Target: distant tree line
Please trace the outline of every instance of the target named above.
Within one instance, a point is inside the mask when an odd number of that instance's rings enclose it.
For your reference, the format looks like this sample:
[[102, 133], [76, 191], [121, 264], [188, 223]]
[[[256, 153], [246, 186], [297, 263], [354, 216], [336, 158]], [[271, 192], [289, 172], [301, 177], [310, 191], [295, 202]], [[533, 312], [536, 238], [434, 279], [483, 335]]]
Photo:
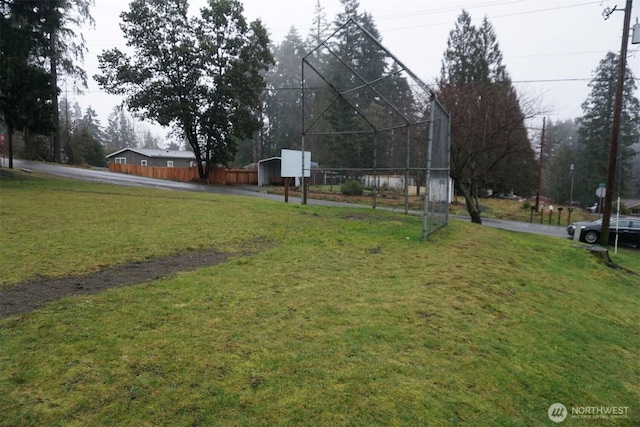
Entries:
[[[588, 97], [582, 105], [583, 115], [579, 118], [550, 123], [545, 140], [545, 149], [542, 154], [543, 168], [542, 186], [544, 194], [562, 203], [568, 203], [571, 199], [580, 206], [592, 205], [597, 202], [596, 189], [606, 181], [607, 167], [613, 117], [613, 105], [617, 81], [618, 55], [609, 51], [599, 63], [589, 84], [591, 91]], [[618, 157], [613, 193], [615, 197], [628, 198], [640, 198], [640, 101], [633, 95], [637, 89], [637, 81], [631, 69], [627, 68], [625, 75], [620, 137], [618, 144]]]
[[[241, 2], [234, 0], [209, 0], [196, 16], [190, 16], [188, 0], [134, 0], [122, 15], [121, 28], [133, 54], [110, 48], [99, 55], [100, 73], [94, 77], [105, 91], [123, 97], [123, 108], [114, 110], [103, 127], [90, 106], [84, 113], [65, 99], [59, 100], [59, 73], [83, 86], [87, 77], [79, 64], [86, 47], [75, 29], [81, 24], [91, 24], [90, 0], [0, 0], [0, 108], [0, 124], [8, 129], [10, 144], [14, 135], [21, 135], [23, 155], [46, 160], [102, 164], [103, 154], [127, 147], [158, 147], [158, 141], [149, 133], [139, 134], [125, 110], [165, 126], [197, 156], [201, 178], [215, 165], [243, 166], [280, 153], [281, 148], [299, 149], [302, 136], [301, 58], [313, 51], [315, 68], [332, 81], [347, 88], [357, 86], [357, 74], [369, 80], [396, 74], [396, 66], [375, 44], [367, 43], [361, 32], [341, 26], [351, 18], [375, 38], [381, 38], [373, 16], [360, 12], [358, 0], [341, 0], [342, 10], [331, 21], [317, 0], [310, 31], [304, 37], [293, 26], [281, 42], [273, 45], [261, 21], [247, 22]], [[596, 68], [582, 117], [547, 123], [543, 146], [530, 124], [545, 114], [513, 88], [494, 29], [486, 18], [475, 26], [468, 11], [462, 11], [450, 32], [434, 91], [441, 103], [451, 112], [451, 174], [474, 222], [481, 222], [478, 199], [489, 190], [529, 196], [535, 193], [537, 169], [542, 162], [542, 194], [564, 204], [572, 198], [584, 205], [593, 202], [595, 188], [604, 181], [618, 56], [609, 52]], [[410, 83], [399, 74], [377, 89], [376, 96], [354, 91], [347, 101], [339, 98], [317, 126], [337, 132], [309, 142], [315, 159], [325, 168], [371, 168], [373, 161], [370, 135], [352, 132], [367, 130], [361, 113], [384, 120], [393, 120], [376, 97], [383, 97], [405, 107], [407, 114], [427, 115], [427, 103], [414, 97]], [[616, 194], [625, 197], [640, 197], [640, 159], [638, 152], [640, 121], [640, 105], [633, 95], [637, 85], [631, 70], [627, 70]], [[377, 158], [380, 167], [397, 165], [406, 155], [402, 128], [380, 137]], [[319, 110], [329, 101], [319, 92], [310, 95], [310, 108]], [[426, 126], [410, 135], [413, 140], [425, 141]], [[348, 58], [353, 69], [347, 69], [337, 58]], [[417, 148], [409, 154], [421, 159], [425, 152]], [[325, 50], [313, 50], [331, 37]]]
[[[544, 149], [540, 150], [540, 129], [533, 128], [545, 113], [531, 100], [522, 98], [515, 90], [505, 65], [496, 35], [490, 22], [485, 18], [479, 26], [474, 26], [469, 13], [463, 10], [450, 34], [442, 62], [441, 74], [435, 88], [438, 98], [452, 114], [451, 141], [451, 175], [455, 182], [456, 190], [464, 198], [473, 221], [481, 222], [478, 198], [490, 192], [530, 196], [535, 194], [537, 170], [542, 161], [541, 194], [561, 204], [568, 204], [571, 197], [582, 206], [591, 205], [595, 200], [595, 190], [605, 178], [617, 72], [618, 56], [609, 52], [595, 70], [588, 99], [583, 103], [583, 117], [555, 122], [547, 122]], [[321, 43], [349, 18], [355, 19], [373, 35], [380, 36], [372, 16], [358, 11], [358, 2], [354, 0], [341, 0], [344, 9], [332, 22], [328, 21], [318, 1], [310, 31], [305, 40], [293, 26], [282, 42], [273, 48], [275, 63], [266, 76], [267, 87], [263, 95], [263, 127], [258, 135], [241, 146], [238, 158], [245, 164], [258, 159], [279, 154], [280, 148], [299, 148], [301, 137], [301, 58]], [[625, 84], [623, 116], [615, 193], [624, 198], [640, 197], [640, 128], [638, 100], [634, 96], [637, 86], [633, 73], [627, 68]], [[326, 138], [325, 143], [313, 151], [313, 155], [324, 167], [354, 167], [371, 166], [370, 152], [365, 149], [367, 143], [361, 136], [343, 135]], [[357, 35], [343, 33], [336, 46], [331, 47], [337, 52], [352, 49], [345, 55], [355, 59], [355, 64], [366, 64], [367, 73], [390, 73], [382, 58], [355, 43]], [[329, 118], [334, 129], [358, 129], [358, 121], [345, 105], [344, 110]], [[403, 81], [397, 81], [392, 96], [406, 97], [406, 104], [411, 104], [410, 93]], [[388, 145], [384, 148], [390, 153], [401, 153], [399, 148]], [[328, 60], [326, 74], [336, 78], [330, 69], [334, 65]], [[572, 188], [570, 171], [575, 182]]]

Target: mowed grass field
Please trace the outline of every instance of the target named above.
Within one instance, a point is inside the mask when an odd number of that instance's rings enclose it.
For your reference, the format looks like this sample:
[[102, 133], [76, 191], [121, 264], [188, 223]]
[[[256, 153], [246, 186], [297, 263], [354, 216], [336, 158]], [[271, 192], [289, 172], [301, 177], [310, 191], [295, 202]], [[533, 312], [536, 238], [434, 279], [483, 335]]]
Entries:
[[[175, 426], [335, 425], [522, 426], [555, 425], [546, 414], [550, 405], [627, 408], [625, 418], [593, 419], [566, 418], [564, 426], [640, 425], [640, 275], [607, 267], [569, 240], [507, 232], [456, 220], [425, 242], [420, 239], [422, 218], [366, 209], [303, 206], [250, 198], [119, 187], [20, 174], [0, 177], [0, 289], [28, 280], [92, 272], [112, 265], [155, 259], [179, 252], [215, 248], [233, 255], [228, 262], [190, 272], [177, 272], [140, 285], [60, 300], [32, 313], [0, 319], [0, 426], [170, 425]], [[630, 270], [640, 271], [640, 252], [623, 249], [612, 259]]]

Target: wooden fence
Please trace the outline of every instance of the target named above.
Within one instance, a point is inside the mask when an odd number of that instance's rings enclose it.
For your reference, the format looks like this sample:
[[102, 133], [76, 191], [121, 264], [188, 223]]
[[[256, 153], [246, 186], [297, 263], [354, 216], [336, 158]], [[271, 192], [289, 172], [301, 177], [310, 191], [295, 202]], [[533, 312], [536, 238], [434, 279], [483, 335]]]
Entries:
[[[109, 163], [109, 171], [116, 172], [145, 177], [184, 182], [200, 182], [198, 170], [196, 167], [186, 168], [176, 168], [123, 164]], [[210, 171], [207, 183], [219, 185], [257, 185], [257, 171], [253, 170], [235, 169], [228, 169], [220, 167]]]

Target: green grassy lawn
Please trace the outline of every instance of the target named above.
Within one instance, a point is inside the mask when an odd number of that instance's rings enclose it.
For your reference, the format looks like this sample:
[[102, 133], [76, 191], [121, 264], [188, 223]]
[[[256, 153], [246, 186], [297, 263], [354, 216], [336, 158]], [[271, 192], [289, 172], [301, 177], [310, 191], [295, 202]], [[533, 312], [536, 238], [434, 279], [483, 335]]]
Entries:
[[[0, 320], [0, 425], [74, 426], [103, 425], [366, 425], [492, 426], [554, 425], [547, 416], [548, 406], [559, 401], [567, 407], [628, 407], [627, 418], [588, 420], [569, 417], [562, 426], [640, 425], [640, 276], [607, 267], [568, 240], [511, 232], [455, 221], [423, 243], [421, 218], [382, 211], [278, 203], [260, 199], [109, 186], [17, 174], [0, 180], [1, 288], [26, 280], [95, 271], [110, 265], [157, 258], [180, 251], [216, 248], [236, 255], [224, 264], [160, 278], [145, 284], [61, 300], [35, 312]], [[628, 269], [640, 271], [640, 252], [623, 249], [611, 258]]]

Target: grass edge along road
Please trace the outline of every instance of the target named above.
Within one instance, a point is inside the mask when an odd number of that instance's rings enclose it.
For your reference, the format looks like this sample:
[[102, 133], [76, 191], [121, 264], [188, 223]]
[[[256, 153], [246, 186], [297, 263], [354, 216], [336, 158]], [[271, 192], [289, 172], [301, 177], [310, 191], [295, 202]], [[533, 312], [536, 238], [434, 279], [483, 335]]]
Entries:
[[[502, 231], [457, 221], [422, 243], [420, 218], [371, 210], [290, 205], [257, 199], [130, 188], [30, 177], [0, 182], [4, 287], [30, 278], [93, 271], [109, 265], [162, 257], [181, 250], [217, 249], [239, 255], [220, 265], [158, 278], [145, 284], [61, 300], [33, 313], [0, 321], [0, 425], [87, 425], [91, 424], [252, 425], [296, 424], [313, 425], [553, 425], [546, 412], [553, 402], [572, 407], [628, 407], [627, 418], [595, 420], [568, 418], [563, 425], [636, 425], [640, 417], [640, 374], [637, 368], [640, 317], [638, 276], [603, 266], [592, 255], [564, 240]], [[613, 260], [637, 270], [637, 251], [623, 251]], [[258, 242], [263, 249], [252, 255], [241, 255]]]

